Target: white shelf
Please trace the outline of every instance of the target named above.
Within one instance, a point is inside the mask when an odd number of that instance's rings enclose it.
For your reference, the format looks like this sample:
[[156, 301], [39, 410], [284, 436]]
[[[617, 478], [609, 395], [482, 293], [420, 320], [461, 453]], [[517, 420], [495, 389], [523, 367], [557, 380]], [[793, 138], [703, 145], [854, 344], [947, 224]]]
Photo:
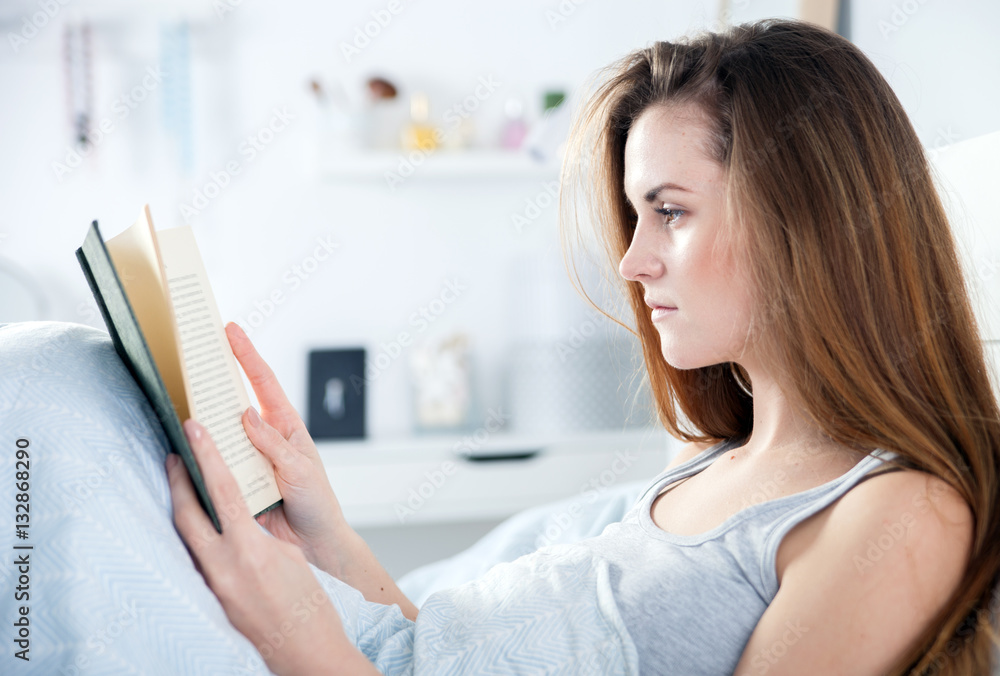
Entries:
[[430, 151], [389, 151], [345, 153], [335, 156], [325, 156], [320, 159], [320, 171], [324, 178], [342, 180], [388, 180], [387, 176], [394, 175], [405, 181], [414, 178], [420, 179], [445, 178], [494, 178], [539, 180], [544, 179], [558, 179], [559, 166], [551, 163], [540, 163], [520, 151], [476, 150], [458, 151], [440, 150]]
[[650, 479], [661, 472], [680, 445], [662, 429], [644, 428], [621, 431], [597, 432], [574, 435], [493, 435], [476, 450], [482, 453], [537, 451], [526, 458], [482, 461], [465, 459], [454, 450], [461, 436], [448, 436], [356, 442], [320, 442], [316, 443], [331, 482], [348, 522], [355, 528], [447, 523], [503, 519], [529, 507], [578, 495], [585, 499], [587, 486], [599, 491], [625, 482]]
[[351, 464], [376, 462], [385, 463], [417, 457], [454, 458], [464, 459], [464, 455], [493, 456], [506, 452], [521, 453], [531, 450], [564, 453], [595, 445], [602, 447], [608, 444], [622, 443], [662, 449], [673, 440], [663, 428], [641, 427], [621, 430], [602, 430], [568, 434], [559, 432], [524, 434], [504, 432], [493, 433], [481, 441], [475, 439], [472, 433], [429, 434], [425, 435], [357, 440], [317, 440], [316, 444], [325, 462], [336, 464]]

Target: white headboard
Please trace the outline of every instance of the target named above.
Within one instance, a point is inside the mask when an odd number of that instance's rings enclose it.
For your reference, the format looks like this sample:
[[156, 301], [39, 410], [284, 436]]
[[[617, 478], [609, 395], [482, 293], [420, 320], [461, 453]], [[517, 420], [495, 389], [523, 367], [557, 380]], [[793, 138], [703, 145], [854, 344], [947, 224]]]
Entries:
[[931, 161], [935, 171], [939, 189], [956, 236], [968, 284], [991, 364], [994, 388], [1000, 395], [1000, 130], [989, 134], [930, 151]]

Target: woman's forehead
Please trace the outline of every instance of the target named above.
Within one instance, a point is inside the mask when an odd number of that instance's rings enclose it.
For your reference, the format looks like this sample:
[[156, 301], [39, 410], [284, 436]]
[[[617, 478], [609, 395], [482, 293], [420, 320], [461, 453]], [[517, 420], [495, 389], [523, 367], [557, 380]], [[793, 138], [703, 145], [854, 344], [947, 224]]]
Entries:
[[631, 200], [642, 199], [652, 188], [665, 184], [672, 184], [685, 188], [690, 192], [714, 192], [724, 173], [722, 166], [709, 155], [708, 148], [711, 137], [709, 122], [697, 107], [657, 106], [642, 112], [635, 121], [626, 140], [624, 187]]

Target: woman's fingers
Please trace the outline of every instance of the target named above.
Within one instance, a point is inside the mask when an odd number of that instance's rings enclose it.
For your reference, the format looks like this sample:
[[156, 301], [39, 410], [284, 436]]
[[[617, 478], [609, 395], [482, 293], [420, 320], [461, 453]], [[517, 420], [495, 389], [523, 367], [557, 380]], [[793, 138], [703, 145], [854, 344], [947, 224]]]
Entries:
[[179, 456], [175, 453], [169, 453], [165, 463], [169, 482], [175, 523], [182, 536], [186, 541], [189, 533], [197, 532], [204, 523], [210, 523], [199, 504], [190, 477]]
[[277, 537], [302, 547], [310, 561], [316, 563], [326, 558], [328, 551], [337, 551], [343, 532], [349, 530], [322, 463], [310, 439], [298, 440], [286, 440], [279, 432], [261, 420], [252, 407], [244, 413], [244, 424], [250, 441], [274, 464], [276, 480], [284, 501], [280, 509], [263, 514], [258, 522]]
[[[207, 431], [192, 419], [184, 422], [184, 429], [211, 499], [222, 522], [223, 535], [217, 534], [200, 505], [189, 475], [177, 456], [171, 453], [166, 463], [176, 524], [206, 582], [218, 598], [231, 622], [257, 647], [272, 647], [265, 659], [272, 670], [281, 673], [304, 672], [319, 673], [318, 669], [342, 661], [342, 654], [333, 649], [338, 641], [346, 641], [339, 616], [308, 566], [302, 550], [277, 539], [265, 537], [253, 522], [233, 477]], [[307, 623], [301, 616], [303, 598], [312, 603]]]
[[280, 432], [263, 420], [253, 407], [249, 407], [244, 413], [243, 420], [245, 430], [252, 444], [266, 456], [274, 465], [279, 474], [287, 481], [294, 483], [298, 483], [303, 479], [302, 474], [312, 469], [312, 462], [303, 466], [302, 461], [309, 460], [284, 437]]
[[286, 436], [292, 432], [297, 423], [301, 425], [301, 420], [285, 394], [272, 371], [253, 346], [249, 338], [235, 322], [231, 322], [224, 326], [233, 352], [250, 381], [262, 409], [272, 416], [273, 423], [277, 423], [280, 431]]
[[220, 537], [199, 502], [189, 475], [180, 457], [173, 452], [167, 456], [166, 465], [171, 494], [175, 524], [179, 533], [193, 555], [196, 567], [204, 574], [200, 565], [200, 559], [204, 548], [217, 541]]
[[190, 418], [184, 422], [184, 429], [209, 495], [224, 533], [231, 529], [236, 533], [253, 522], [236, 481], [206, 429], [194, 420]]

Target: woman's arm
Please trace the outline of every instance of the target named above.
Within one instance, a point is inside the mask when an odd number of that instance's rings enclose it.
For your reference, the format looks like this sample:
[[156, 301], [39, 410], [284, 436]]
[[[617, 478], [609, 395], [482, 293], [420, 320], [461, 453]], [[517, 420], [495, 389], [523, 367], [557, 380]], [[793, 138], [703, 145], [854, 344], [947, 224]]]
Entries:
[[310, 562], [360, 591], [368, 601], [399, 606], [405, 617], [415, 621], [418, 610], [405, 596], [379, 562], [363, 539], [348, 525], [328, 480], [324, 465], [303, 421], [287, 398], [272, 371], [256, 351], [246, 334], [234, 322], [226, 325], [226, 332], [235, 355], [251, 383], [261, 407], [260, 415], [250, 407], [243, 415], [243, 423], [250, 440], [274, 464], [279, 490], [283, 498], [282, 505], [259, 516], [257, 521], [277, 538], [300, 547]]
[[219, 599], [232, 624], [253, 643], [272, 671], [283, 674], [378, 674], [377, 670], [347, 638], [336, 610], [310, 569], [302, 551], [294, 545], [266, 536], [254, 523], [235, 481], [207, 432], [197, 423], [189, 418], [184, 427], [213, 503], [224, 517], [222, 534], [217, 533], [199, 503], [186, 470], [175, 454], [169, 454], [166, 463], [171, 490], [175, 523], [207, 583]]
[[923, 472], [907, 471], [887, 474], [855, 486], [829, 509], [812, 543], [788, 564], [775, 597], [762, 616], [748, 642], [735, 672], [739, 676], [766, 673], [770, 676], [798, 674], [884, 674], [912, 643], [959, 584], [969, 557], [972, 535], [972, 512], [958, 493], [944, 482]]

